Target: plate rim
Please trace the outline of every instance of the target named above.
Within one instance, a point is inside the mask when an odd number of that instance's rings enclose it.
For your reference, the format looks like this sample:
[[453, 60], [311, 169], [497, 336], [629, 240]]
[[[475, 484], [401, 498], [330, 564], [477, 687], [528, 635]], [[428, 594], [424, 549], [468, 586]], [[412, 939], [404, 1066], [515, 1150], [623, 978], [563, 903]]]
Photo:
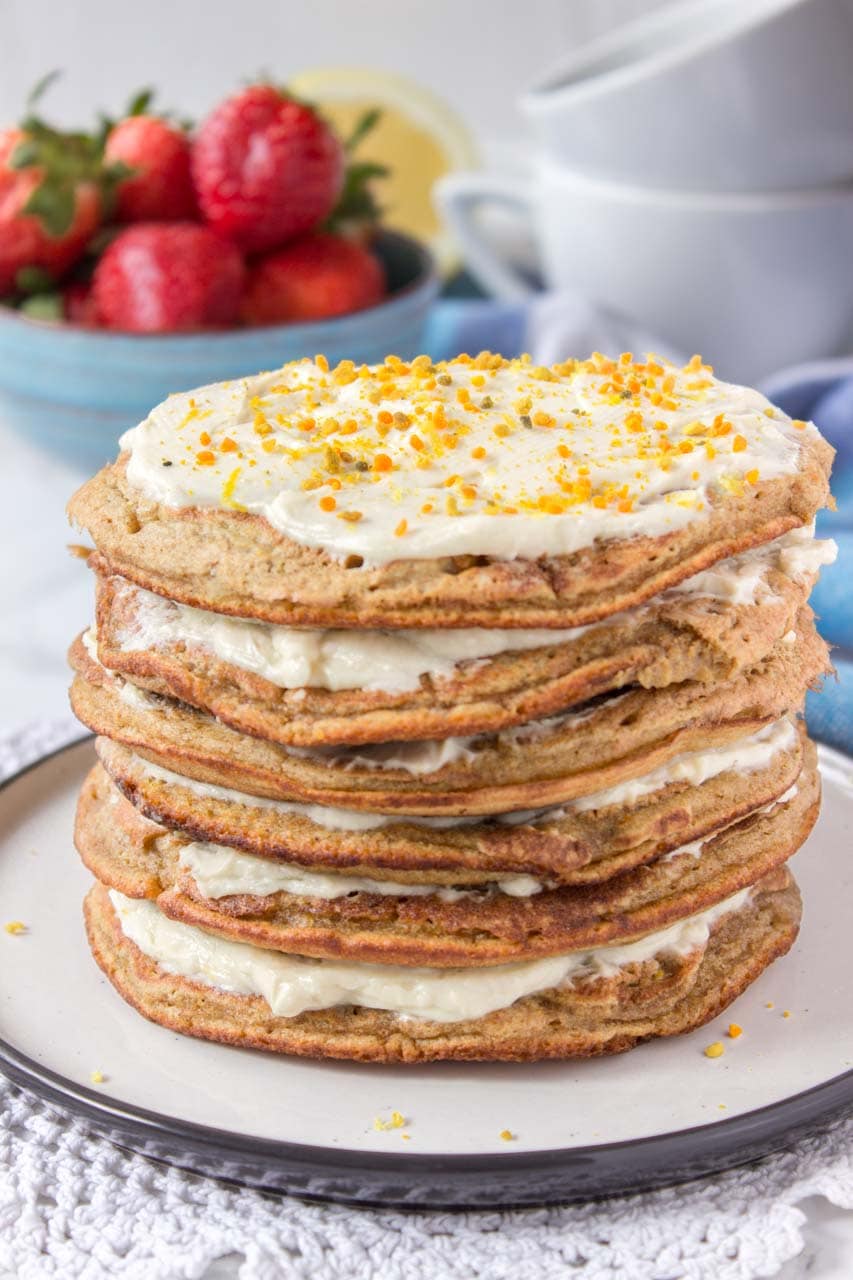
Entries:
[[[338, 1187], [323, 1193], [296, 1190], [292, 1193], [308, 1198], [387, 1207], [453, 1210], [554, 1203], [635, 1192], [687, 1181], [742, 1164], [790, 1144], [804, 1131], [830, 1122], [853, 1107], [853, 1068], [798, 1093], [741, 1114], [682, 1129], [601, 1144], [526, 1152], [458, 1153], [377, 1152], [259, 1137], [185, 1120], [118, 1100], [74, 1081], [32, 1059], [0, 1035], [0, 1072], [16, 1085], [80, 1117], [115, 1143], [121, 1138], [164, 1143], [172, 1158], [160, 1148], [153, 1157], [176, 1165], [178, 1149], [230, 1160], [241, 1159], [323, 1178], [348, 1177], [392, 1179], [380, 1200], [370, 1200]], [[591, 1175], [594, 1167], [621, 1169], [625, 1174], [611, 1190], [578, 1195], [562, 1189], [553, 1198], [540, 1194], [533, 1200], [509, 1198], [474, 1202], [464, 1199], [465, 1185], [484, 1175], [520, 1184], [524, 1175], [557, 1173], [573, 1167]], [[94, 734], [86, 733], [40, 756], [0, 782], [0, 796], [28, 775], [96, 738]], [[395, 1192], [415, 1178], [440, 1175], [448, 1192], [454, 1182], [462, 1199], [393, 1197]], [[853, 755], [821, 742], [822, 752], [853, 767]], [[677, 1177], [675, 1158], [685, 1160], [697, 1170]], [[248, 1187], [262, 1185], [218, 1174]], [[217, 1174], [184, 1165], [205, 1177]], [[130, 1146], [141, 1155], [152, 1153]], [[286, 1191], [286, 1184], [272, 1189]]]

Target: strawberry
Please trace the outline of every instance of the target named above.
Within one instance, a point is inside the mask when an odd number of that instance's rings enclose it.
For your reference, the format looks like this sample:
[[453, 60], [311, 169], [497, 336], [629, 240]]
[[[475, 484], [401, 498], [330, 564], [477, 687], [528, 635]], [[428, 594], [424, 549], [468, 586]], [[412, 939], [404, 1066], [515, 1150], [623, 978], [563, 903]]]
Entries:
[[190, 144], [187, 134], [180, 128], [157, 116], [140, 114], [127, 116], [109, 130], [105, 147], [105, 158], [108, 163], [122, 162], [133, 172], [117, 185], [117, 219], [122, 222], [192, 219], [198, 214], [190, 171]]
[[359, 243], [326, 233], [317, 233], [304, 237], [256, 262], [250, 270], [240, 312], [245, 323], [255, 325], [294, 321], [313, 321], [357, 311], [377, 304], [385, 294], [384, 272], [378, 259]]
[[266, 83], [250, 87], [226, 100], [202, 123], [193, 146], [192, 171], [202, 215], [214, 231], [254, 253], [270, 250], [318, 225], [331, 212], [342, 187], [344, 166], [343, 149], [333, 132], [314, 111]]
[[95, 328], [98, 324], [98, 320], [93, 291], [90, 283], [83, 281], [73, 281], [62, 288], [62, 318], [71, 323]]
[[153, 222], [136, 224], [120, 232], [103, 253], [93, 276], [93, 292], [98, 318], [106, 327], [137, 332], [164, 332], [230, 325], [237, 319], [245, 269], [239, 251], [208, 228], [189, 222]]
[[46, 283], [60, 279], [81, 255], [101, 220], [104, 200], [100, 158], [92, 141], [82, 135], [62, 134], [32, 119], [24, 128], [0, 131], [0, 294], [8, 294], [20, 288], [29, 288], [24, 276], [42, 272]]

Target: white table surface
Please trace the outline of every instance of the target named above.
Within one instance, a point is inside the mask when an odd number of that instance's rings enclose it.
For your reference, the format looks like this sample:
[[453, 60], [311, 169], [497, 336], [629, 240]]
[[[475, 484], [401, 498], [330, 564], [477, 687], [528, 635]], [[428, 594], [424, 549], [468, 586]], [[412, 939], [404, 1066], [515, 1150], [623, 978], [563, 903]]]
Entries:
[[[65, 502], [86, 474], [69, 464], [54, 459], [0, 426], [0, 455], [2, 459], [3, 499], [0, 503], [0, 692], [0, 727], [8, 732], [35, 718], [64, 716], [68, 709], [66, 690], [68, 682], [65, 654], [71, 639], [89, 620], [92, 604], [91, 582], [83, 564], [68, 553], [67, 544], [78, 539], [65, 520]], [[778, 1273], [780, 1280], [850, 1280], [853, 1275], [853, 1212], [836, 1209], [820, 1197], [801, 1205], [808, 1215], [803, 1252]], [[228, 1280], [236, 1275], [240, 1259], [235, 1255], [218, 1260], [202, 1280]]]

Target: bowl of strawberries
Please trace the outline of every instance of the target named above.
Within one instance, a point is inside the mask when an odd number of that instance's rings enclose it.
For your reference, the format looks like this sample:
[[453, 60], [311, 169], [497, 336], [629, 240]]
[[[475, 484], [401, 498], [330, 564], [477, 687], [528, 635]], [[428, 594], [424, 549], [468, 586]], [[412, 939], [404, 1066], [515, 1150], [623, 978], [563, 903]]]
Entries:
[[317, 110], [270, 83], [250, 84], [221, 103], [195, 128], [152, 110], [150, 93], [139, 94], [125, 114], [90, 133], [68, 133], [46, 123], [36, 109], [41, 85], [21, 124], [0, 134], [0, 420], [88, 468], [113, 456], [116, 437], [171, 392], [256, 372], [316, 353], [370, 364], [393, 351], [405, 358], [422, 349], [425, 324], [439, 285], [432, 255], [422, 243], [383, 226], [373, 184], [383, 176], [382, 166], [358, 161], [354, 153], [378, 115], [368, 110], [347, 139], [340, 138]]

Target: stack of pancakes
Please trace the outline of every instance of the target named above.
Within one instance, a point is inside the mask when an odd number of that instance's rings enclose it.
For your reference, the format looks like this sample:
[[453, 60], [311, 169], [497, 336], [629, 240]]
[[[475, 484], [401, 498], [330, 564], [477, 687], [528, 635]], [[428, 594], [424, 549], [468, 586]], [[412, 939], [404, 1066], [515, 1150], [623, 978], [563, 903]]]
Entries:
[[785, 864], [808, 836], [820, 806], [815, 753], [800, 718], [805, 694], [829, 668], [807, 598], [833, 546], [813, 539], [814, 513], [827, 502], [832, 451], [811, 425], [790, 420], [756, 392], [718, 382], [696, 356], [684, 369], [627, 356], [542, 367], [485, 354], [441, 364], [392, 358], [373, 368], [315, 360], [170, 398], [122, 440], [123, 453], [73, 497], [70, 516], [93, 539], [98, 621], [72, 647], [74, 711], [98, 736], [98, 762], [82, 787], [76, 845], [97, 881], [85, 903], [93, 955], [120, 993], [146, 1017], [187, 1034], [280, 1052], [374, 1060], [530, 1059], [618, 1052], [650, 1037], [684, 1032], [714, 1017], [796, 939], [800, 896]]

